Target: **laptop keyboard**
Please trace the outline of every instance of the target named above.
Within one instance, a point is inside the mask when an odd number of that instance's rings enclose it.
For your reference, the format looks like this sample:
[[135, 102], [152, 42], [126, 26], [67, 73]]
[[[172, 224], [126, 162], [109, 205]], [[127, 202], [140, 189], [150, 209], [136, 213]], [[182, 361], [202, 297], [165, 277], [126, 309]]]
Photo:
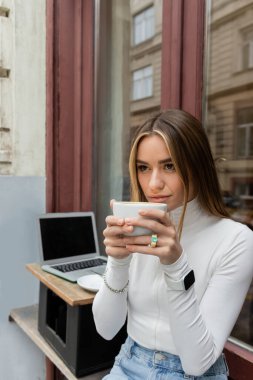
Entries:
[[105, 265], [106, 263], [105, 261], [99, 258], [95, 259], [94, 259], [77, 262], [64, 264], [57, 265], [51, 266], [53, 268], [65, 273], [66, 272], [68, 272], [83, 269], [94, 267], [102, 265]]

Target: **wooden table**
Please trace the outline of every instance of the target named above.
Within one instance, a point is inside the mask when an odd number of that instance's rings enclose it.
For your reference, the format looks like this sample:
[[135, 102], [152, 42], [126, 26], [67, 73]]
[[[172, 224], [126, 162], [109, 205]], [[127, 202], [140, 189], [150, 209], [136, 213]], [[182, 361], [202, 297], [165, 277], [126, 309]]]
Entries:
[[67, 303], [71, 306], [83, 305], [92, 304], [94, 297], [94, 293], [89, 292], [79, 287], [76, 283], [72, 283], [42, 270], [40, 265], [36, 263], [28, 264], [27, 263], [26, 267], [32, 274], [57, 295], [61, 298]]

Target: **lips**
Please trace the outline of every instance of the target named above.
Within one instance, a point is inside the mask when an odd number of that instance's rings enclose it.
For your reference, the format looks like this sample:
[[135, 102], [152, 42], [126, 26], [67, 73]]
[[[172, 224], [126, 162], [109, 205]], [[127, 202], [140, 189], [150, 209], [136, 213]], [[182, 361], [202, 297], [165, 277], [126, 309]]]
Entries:
[[166, 203], [168, 200], [170, 196], [165, 196], [159, 195], [161, 196], [151, 196], [147, 198], [152, 202], [157, 203]]

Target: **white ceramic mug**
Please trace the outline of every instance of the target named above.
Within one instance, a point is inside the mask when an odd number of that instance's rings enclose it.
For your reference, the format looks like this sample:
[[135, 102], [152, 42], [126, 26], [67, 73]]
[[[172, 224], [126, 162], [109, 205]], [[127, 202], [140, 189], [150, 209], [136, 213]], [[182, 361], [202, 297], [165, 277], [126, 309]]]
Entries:
[[[168, 210], [167, 209], [167, 204], [163, 203], [140, 202], [130, 202], [118, 201], [114, 201], [113, 204], [113, 213], [115, 217], [121, 218], [146, 218], [139, 215], [139, 211], [143, 209], [158, 209], [164, 211]], [[129, 233], [125, 233], [125, 235], [132, 236], [147, 235], [151, 235], [152, 231], [142, 227], [134, 227], [134, 228], [133, 232]]]

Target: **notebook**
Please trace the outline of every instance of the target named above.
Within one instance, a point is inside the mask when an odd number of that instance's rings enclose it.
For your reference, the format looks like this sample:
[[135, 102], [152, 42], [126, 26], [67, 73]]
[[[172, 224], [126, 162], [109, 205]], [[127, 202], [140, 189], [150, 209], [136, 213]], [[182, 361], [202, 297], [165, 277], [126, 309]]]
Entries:
[[69, 213], [47, 213], [39, 216], [38, 220], [40, 252], [43, 270], [72, 282], [76, 282], [79, 277], [96, 273], [103, 274], [105, 270], [107, 258], [99, 254], [99, 248], [94, 212], [71, 212]]

